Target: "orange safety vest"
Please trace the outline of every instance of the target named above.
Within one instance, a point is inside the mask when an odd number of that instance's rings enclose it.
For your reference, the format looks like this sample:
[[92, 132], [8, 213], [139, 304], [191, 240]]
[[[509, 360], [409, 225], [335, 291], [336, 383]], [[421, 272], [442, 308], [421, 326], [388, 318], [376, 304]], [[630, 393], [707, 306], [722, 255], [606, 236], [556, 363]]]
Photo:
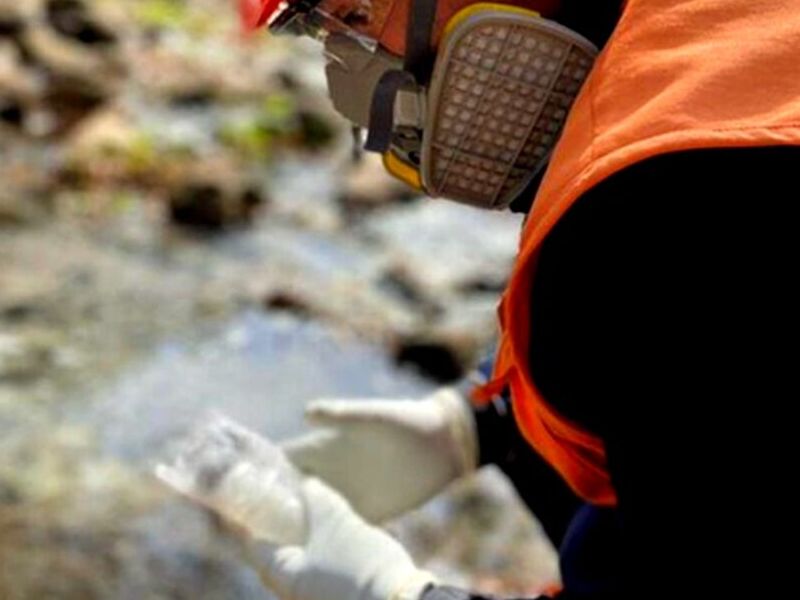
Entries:
[[[615, 505], [616, 495], [607, 470], [603, 440], [557, 413], [538, 390], [529, 370], [529, 320], [532, 285], [538, 252], [546, 236], [576, 200], [607, 177], [645, 159], [670, 152], [701, 148], [800, 145], [800, 0], [628, 0], [618, 25], [575, 103], [523, 231], [516, 264], [499, 310], [502, 336], [493, 381], [476, 393], [483, 400], [509, 386], [516, 419], [525, 438], [561, 475], [581, 498], [598, 505]], [[676, 199], [675, 210], [683, 210], [688, 220], [692, 212]]]

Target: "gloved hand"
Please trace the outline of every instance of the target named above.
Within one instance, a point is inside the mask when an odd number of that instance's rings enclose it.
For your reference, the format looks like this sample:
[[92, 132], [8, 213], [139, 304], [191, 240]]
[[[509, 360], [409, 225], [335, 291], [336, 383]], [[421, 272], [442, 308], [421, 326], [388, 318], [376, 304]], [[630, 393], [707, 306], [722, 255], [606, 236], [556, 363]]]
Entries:
[[426, 588], [435, 581], [432, 575], [415, 567], [410, 557], [398, 542], [379, 529], [368, 524], [356, 514], [341, 496], [319, 480], [308, 478], [302, 483], [301, 492], [306, 507], [308, 523], [308, 538], [304, 546], [276, 546], [254, 540], [250, 548], [250, 559], [260, 574], [265, 585], [275, 591], [282, 600], [418, 600]]
[[477, 437], [472, 411], [468, 404], [455, 390], [444, 388], [429, 397], [415, 401], [374, 400], [370, 401], [318, 401], [309, 405], [307, 419], [319, 429], [299, 438], [284, 443], [284, 449], [292, 461], [303, 471], [323, 479], [346, 497], [357, 512], [372, 522], [378, 522], [398, 515], [418, 506], [439, 492], [452, 481], [476, 468], [478, 458]]

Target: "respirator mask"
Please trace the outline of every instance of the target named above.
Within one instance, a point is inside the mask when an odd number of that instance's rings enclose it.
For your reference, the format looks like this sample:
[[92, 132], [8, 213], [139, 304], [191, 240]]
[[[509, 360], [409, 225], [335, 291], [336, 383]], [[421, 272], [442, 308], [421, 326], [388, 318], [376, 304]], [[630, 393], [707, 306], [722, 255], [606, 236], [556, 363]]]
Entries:
[[[590, 70], [598, 51], [592, 43], [573, 31], [530, 10], [506, 4], [472, 3], [437, 22], [437, 0], [387, 0], [381, 5], [355, 0], [242, 0], [242, 13], [250, 27], [267, 25], [272, 33], [310, 36], [323, 42], [328, 60], [326, 74], [333, 107], [355, 125], [367, 130], [365, 150], [382, 153], [387, 170], [413, 187], [433, 197], [443, 197], [482, 208], [503, 209], [523, 195], [533, 195], [533, 187], [544, 170], [573, 103]], [[396, 40], [398, 25], [405, 21], [405, 39]]]

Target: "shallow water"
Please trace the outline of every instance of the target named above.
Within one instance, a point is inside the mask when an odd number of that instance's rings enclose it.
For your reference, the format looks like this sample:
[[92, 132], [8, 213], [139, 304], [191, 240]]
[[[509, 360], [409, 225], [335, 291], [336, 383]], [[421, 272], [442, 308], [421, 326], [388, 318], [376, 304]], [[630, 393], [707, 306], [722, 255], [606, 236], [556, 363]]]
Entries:
[[[389, 357], [399, 337], [430, 333], [437, 327], [468, 351], [494, 336], [494, 305], [515, 251], [519, 220], [509, 215], [489, 214], [444, 202], [379, 202], [366, 208], [347, 199], [345, 181], [352, 171], [350, 140], [346, 136], [324, 153], [296, 153], [278, 144], [272, 156], [241, 157], [222, 143], [219, 133], [232, 123], [252, 126], [267, 95], [288, 92], [273, 76], [280, 71], [295, 81], [297, 101], [322, 112], [323, 69], [318, 47], [281, 42], [249, 51], [234, 43], [222, 20], [234, 26], [227, 0], [200, 0], [192, 7], [212, 11], [221, 26], [202, 33], [164, 31], [159, 43], [129, 20], [121, 29], [132, 74], [105, 110], [123, 120], [110, 130], [128, 140], [122, 154], [148, 162], [149, 152], [191, 148], [203, 165], [227, 165], [213, 182], [258, 187], [268, 201], [251, 226], [210, 236], [169, 227], [162, 199], [114, 179], [115, 163], [104, 150], [88, 160], [95, 180], [86, 191], [49, 180], [71, 143], [27, 145], [0, 132], [9, 198], [29, 202], [22, 190], [42, 184], [43, 206], [0, 230], [0, 599], [5, 600], [208, 599], [269, 598], [217, 520], [157, 485], [149, 470], [169, 439], [212, 407], [277, 440], [303, 430], [303, 404], [316, 396], [421, 396], [433, 386], [412, 372], [396, 368]], [[452, 583], [468, 584], [503, 573], [501, 591], [522, 591], [552, 574], [552, 560], [537, 531], [502, 480], [489, 475], [449, 493], [394, 527], [417, 559]], [[226, 91], [206, 105], [176, 106], [169, 90], [173, 76], [184, 91], [204, 81], [218, 82]], [[307, 320], [264, 310], [275, 293]], [[155, 161], [150, 177], [182, 166]], [[240, 98], [236, 90], [246, 81], [261, 82]], [[380, 181], [365, 196], [382, 198]], [[145, 51], [161, 47], [168, 55], [154, 58]]]
[[290, 316], [272, 315], [247, 311], [191, 339], [165, 343], [141, 364], [123, 375], [99, 395], [82, 421], [91, 423], [99, 430], [102, 450], [125, 460], [141, 461], [156, 458], [166, 442], [183, 431], [208, 410], [218, 410], [272, 439], [279, 440], [303, 430], [303, 406], [307, 401], [320, 397], [362, 398], [375, 397], [420, 397], [433, 386], [411, 372], [397, 369], [378, 347], [312, 322], [304, 322]]

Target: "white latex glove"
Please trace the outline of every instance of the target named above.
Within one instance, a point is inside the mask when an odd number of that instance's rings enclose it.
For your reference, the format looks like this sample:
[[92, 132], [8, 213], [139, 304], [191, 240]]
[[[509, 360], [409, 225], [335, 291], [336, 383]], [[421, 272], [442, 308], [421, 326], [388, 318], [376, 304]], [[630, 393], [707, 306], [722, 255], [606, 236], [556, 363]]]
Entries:
[[319, 480], [308, 477], [301, 486], [301, 493], [306, 506], [308, 523], [308, 538], [304, 546], [276, 546], [261, 542], [253, 542], [250, 559], [258, 570], [265, 584], [279, 595], [282, 600], [418, 600], [426, 588], [434, 582], [434, 576], [415, 567], [410, 557], [398, 542], [381, 530], [368, 524], [356, 514], [341, 496]]
[[307, 419], [319, 429], [282, 445], [292, 462], [304, 472], [321, 478], [343, 494], [360, 514], [372, 522], [379, 522], [399, 515], [418, 506], [439, 492], [452, 481], [476, 468], [478, 451], [474, 418], [470, 406], [455, 390], [444, 388], [424, 399], [412, 401], [374, 400], [370, 401], [324, 400], [312, 403], [307, 410]]

